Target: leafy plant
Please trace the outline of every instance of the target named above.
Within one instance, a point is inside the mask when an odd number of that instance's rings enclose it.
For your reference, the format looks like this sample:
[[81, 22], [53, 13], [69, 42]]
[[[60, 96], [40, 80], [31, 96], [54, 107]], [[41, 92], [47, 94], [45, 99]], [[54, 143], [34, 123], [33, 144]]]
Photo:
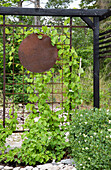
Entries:
[[[25, 79], [26, 82], [30, 83], [30, 86], [27, 87], [27, 93], [29, 93], [29, 98], [27, 99], [31, 102], [27, 104], [27, 108], [31, 113], [27, 119], [24, 125], [24, 129], [30, 130], [23, 134], [23, 143], [21, 148], [13, 150], [6, 154], [3, 158], [6, 162], [11, 161], [24, 162], [25, 164], [29, 163], [30, 165], [34, 165], [38, 162], [42, 163], [55, 159], [59, 161], [63, 156], [65, 154], [65, 150], [69, 147], [69, 143], [66, 139], [66, 132], [68, 132], [68, 126], [71, 116], [72, 109], [75, 109], [76, 106], [81, 103], [81, 98], [77, 93], [81, 94], [80, 78], [77, 74], [82, 70], [79, 70], [79, 64], [77, 60], [77, 54], [72, 46], [71, 49], [70, 44], [66, 45], [69, 41], [70, 36], [68, 29], [64, 27], [64, 33], [60, 37], [57, 31], [54, 27], [49, 28], [43, 25], [42, 32], [37, 29], [33, 29], [33, 28], [25, 33], [25, 36], [34, 32], [37, 33], [39, 39], [41, 40], [41, 35], [45, 33], [51, 38], [51, 42], [53, 46], [57, 45], [58, 51], [58, 59], [57, 64], [61, 64], [61, 58], [64, 62], [64, 66], [63, 64], [58, 71], [55, 66], [45, 73], [39, 73], [33, 74], [28, 71], [30, 76], [26, 76]], [[49, 83], [53, 80], [53, 82], [58, 82], [56, 81], [62, 82], [62, 75], [64, 78], [64, 103], [61, 104], [61, 110], [57, 111], [52, 110], [47, 102], [50, 101], [50, 94], [51, 92], [49, 88], [47, 88]], [[39, 112], [37, 111], [36, 106], [36, 102], [38, 107]], [[67, 20], [66, 24], [70, 21]], [[34, 79], [34, 85], [32, 83]], [[72, 73], [71, 71], [72, 68]]]
[[[57, 75], [53, 77], [53, 81], [56, 82], [62, 75], [63, 73], [64, 79], [64, 89], [66, 93], [64, 96], [66, 98], [65, 103], [61, 109], [60, 111], [52, 111], [50, 107], [51, 106], [47, 104], [50, 99], [50, 91], [48, 87], [47, 89], [47, 84], [51, 82], [52, 77], [55, 72], [55, 68], [53, 68], [45, 73], [47, 74], [38, 73], [34, 75], [34, 85], [30, 85], [27, 89], [27, 92], [30, 93], [29, 97], [29, 101], [33, 104], [28, 104], [26, 109], [31, 111], [31, 113], [25, 124], [24, 128], [30, 130], [30, 132], [26, 132], [25, 137], [23, 134], [23, 140], [24, 138], [23, 144], [21, 150], [19, 154], [19, 157], [23, 162], [31, 164], [36, 164], [36, 162], [45, 162], [49, 161], [53, 159], [60, 160], [63, 156], [65, 153], [66, 148], [70, 145], [69, 144], [66, 140], [66, 135], [65, 135], [68, 130], [69, 114], [70, 116], [71, 110], [69, 107], [69, 103], [71, 103], [71, 108], [75, 108], [78, 103], [80, 103], [79, 96], [78, 98], [78, 93], [80, 88], [79, 81], [80, 80], [78, 75], [77, 75], [79, 71], [78, 66], [78, 62], [76, 61], [77, 55], [74, 49], [75, 48], [70, 49], [70, 46], [60, 45], [61, 43], [64, 44], [66, 40], [66, 35], [61, 35], [60, 38], [57, 34], [57, 30], [55, 30], [53, 26], [51, 29], [50, 29], [45, 26], [46, 27], [42, 27], [43, 32], [39, 32], [37, 28], [37, 33], [41, 35], [45, 32], [49, 36], [50, 36], [53, 47], [56, 43], [57, 45], [58, 51], [58, 55], [59, 57], [63, 56], [65, 63], [69, 62], [71, 55], [72, 59], [73, 60], [69, 63], [73, 70], [73, 74], [70, 73], [70, 67], [66, 65], [61, 69], [57, 71], [59, 72], [59, 73], [58, 77]], [[33, 74], [30, 74], [30, 78], [27, 77], [26, 80], [29, 83], [33, 81]], [[32, 103], [38, 103], [38, 107], [39, 113], [37, 111], [34, 104]], [[70, 80], [72, 82], [73, 79], [74, 83], [69, 84]], [[66, 120], [62, 115], [63, 115], [63, 113], [66, 118]], [[38, 34], [38, 38], [40, 38], [41, 40], [41, 38]], [[34, 95], [34, 91], [38, 94], [36, 95], [35, 93]], [[62, 74], [62, 70], [63, 69], [64, 70]], [[37, 119], [37, 122], [34, 121]], [[67, 114], [65, 113], [63, 112], [67, 112]], [[26, 155], [26, 157], [23, 156]]]
[[77, 110], [73, 113], [71, 126], [70, 127], [70, 137], [71, 149], [72, 155], [75, 161], [76, 161], [77, 169], [92, 169], [90, 170], [97, 169], [101, 169], [110, 170], [111, 168], [111, 138], [110, 140], [111, 136], [111, 110], [101, 109], [95, 109], [95, 111], [93, 110]]
[[8, 119], [7, 117], [5, 120], [5, 129], [3, 126], [3, 122], [4, 121], [0, 120], [0, 150], [2, 154], [1, 156], [0, 154], [0, 161], [4, 159], [4, 155], [7, 148], [11, 146], [8, 145], [6, 148], [5, 144], [6, 142], [6, 138], [8, 138], [8, 136], [12, 134], [15, 129], [16, 131], [16, 125], [18, 121], [17, 120], [17, 112], [15, 109], [15, 113], [12, 114], [12, 108], [10, 108], [9, 113], [10, 118]]

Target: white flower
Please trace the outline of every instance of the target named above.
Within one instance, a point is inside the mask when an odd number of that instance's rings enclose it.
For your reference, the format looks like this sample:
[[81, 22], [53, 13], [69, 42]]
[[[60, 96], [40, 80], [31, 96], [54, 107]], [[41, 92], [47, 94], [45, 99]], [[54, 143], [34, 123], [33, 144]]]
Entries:
[[69, 132], [66, 132], [65, 135], [68, 136], [69, 134]]
[[37, 121], [41, 118], [39, 117], [35, 117], [34, 120], [34, 122], [39, 122]]
[[70, 88], [69, 92], [73, 92], [75, 91], [72, 91]]
[[108, 129], [108, 131], [111, 131], [111, 129]]
[[105, 137], [108, 138], [108, 136]]
[[82, 113], [80, 116], [83, 117]]
[[84, 148], [87, 150], [88, 150], [88, 147]]
[[94, 132], [94, 135], [98, 134]]
[[85, 166], [83, 166], [83, 169], [85, 169]]
[[84, 123], [87, 124], [87, 122]]
[[83, 134], [84, 138], [85, 137], [88, 135]]
[[82, 166], [82, 164], [79, 165]]
[[69, 139], [67, 138], [66, 137], [65, 142], [69, 142]]
[[18, 104], [20, 108], [21, 107], [24, 106], [22, 104]]
[[109, 115], [109, 109], [108, 109], [106, 114]]
[[89, 136], [92, 138], [93, 138], [93, 136]]
[[49, 135], [48, 139], [50, 140], [51, 138]]
[[111, 120], [109, 120], [109, 123], [111, 123]]
[[86, 143], [86, 140], [85, 141]]

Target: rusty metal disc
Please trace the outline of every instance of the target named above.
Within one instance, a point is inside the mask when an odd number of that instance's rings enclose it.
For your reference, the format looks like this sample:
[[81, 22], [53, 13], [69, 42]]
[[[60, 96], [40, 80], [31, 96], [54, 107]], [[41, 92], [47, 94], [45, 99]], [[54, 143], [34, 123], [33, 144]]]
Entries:
[[57, 47], [51, 45], [51, 38], [46, 35], [41, 35], [43, 36], [42, 39], [39, 39], [37, 34], [35, 32], [24, 39], [20, 45], [19, 50], [19, 58], [22, 65], [28, 70], [32, 72], [43, 72], [48, 70], [53, 67], [57, 59]]

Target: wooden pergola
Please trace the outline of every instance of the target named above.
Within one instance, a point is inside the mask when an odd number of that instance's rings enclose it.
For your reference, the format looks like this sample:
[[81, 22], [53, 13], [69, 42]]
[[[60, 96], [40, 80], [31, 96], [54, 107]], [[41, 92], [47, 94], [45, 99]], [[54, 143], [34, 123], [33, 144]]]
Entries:
[[[99, 37], [100, 35], [104, 35], [106, 34], [111, 32], [111, 30], [107, 31], [103, 33], [99, 34], [99, 22], [103, 20], [110, 16], [111, 16], [111, 10], [109, 9], [50, 9], [32, 8], [25, 8], [7, 7], [0, 7], [0, 15], [3, 15], [3, 24], [4, 32], [3, 30], [4, 38], [2, 39], [5, 39], [5, 15], [14, 15], [33, 16], [46, 16], [65, 17], [80, 17], [88, 26], [90, 28], [93, 30], [93, 47], [94, 45], [93, 52], [93, 86], [94, 102], [94, 106], [95, 108], [99, 108], [100, 106], [99, 87], [99, 60], [100, 56], [99, 49]], [[104, 49], [107, 51], [102, 51], [101, 54], [110, 53], [111, 51], [111, 50], [106, 50], [106, 48]], [[3, 93], [4, 97], [4, 101], [5, 99], [5, 92]], [[93, 22], [90, 18], [88, 17], [92, 17], [93, 18]], [[4, 88], [3, 92], [5, 89], [5, 82], [4, 83]], [[4, 58], [5, 56], [5, 50], [4, 52]], [[5, 76], [4, 75], [4, 80], [5, 80]], [[109, 41], [110, 43], [111, 41], [111, 40]], [[105, 47], [107, 47], [106, 44]], [[108, 46], [111, 47], [111, 45]], [[110, 54], [109, 57], [111, 57]], [[105, 38], [104, 36], [102, 37]], [[104, 43], [106, 42], [105, 40]], [[5, 75], [5, 70], [4, 73]], [[4, 47], [5, 49], [5, 46]], [[5, 68], [5, 65], [4, 66]]]

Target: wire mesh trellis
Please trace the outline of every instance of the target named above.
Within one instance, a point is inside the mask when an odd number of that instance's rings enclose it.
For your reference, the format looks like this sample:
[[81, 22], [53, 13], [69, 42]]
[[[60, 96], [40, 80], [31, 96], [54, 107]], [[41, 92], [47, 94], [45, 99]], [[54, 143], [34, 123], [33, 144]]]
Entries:
[[[18, 41], [19, 37], [22, 41], [25, 37], [25, 30], [32, 28], [37, 28], [42, 29], [40, 28], [44, 25], [36, 25], [38, 26], [32, 25], [12, 25], [6, 24], [6, 19], [7, 18], [3, 17], [3, 25], [0, 26], [3, 28], [3, 65], [4, 67], [2, 76], [3, 82], [3, 96], [4, 94], [3, 103], [3, 124], [5, 128], [5, 117], [9, 117], [9, 107], [11, 108], [12, 106], [12, 114], [14, 113], [16, 105], [17, 107], [18, 105], [17, 110], [19, 122], [20, 124], [24, 124], [25, 118], [24, 114], [28, 114], [26, 110], [26, 105], [31, 101], [28, 101], [28, 94], [26, 90], [27, 86], [30, 86], [36, 84], [35, 81], [35, 77], [36, 73], [32, 73], [33, 75], [33, 80], [31, 84], [26, 81], [26, 77], [30, 77], [31, 73], [27, 73], [27, 70], [23, 67], [21, 71], [18, 72], [18, 68], [22, 67], [18, 56], [18, 48], [20, 44], [21, 40], [20, 42]], [[65, 93], [63, 88], [64, 84], [63, 76], [64, 68], [63, 69], [64, 65], [63, 57], [61, 54], [61, 58], [58, 65], [57, 63], [54, 67], [55, 71], [56, 70], [52, 75], [51, 81], [47, 86], [50, 92], [50, 96], [48, 101], [47, 102], [50, 106], [53, 112], [57, 106], [60, 107], [60, 104], [63, 108], [64, 98], [63, 94]], [[63, 35], [63, 28], [69, 28], [69, 44], [66, 44], [70, 46], [71, 49], [72, 45], [72, 29], [75, 28], [89, 28], [86, 26], [73, 26], [72, 23], [72, 17], [70, 17], [70, 22], [68, 26], [62, 25], [55, 25], [54, 28], [58, 28], [59, 32], [56, 34], [60, 35], [58, 36]], [[57, 71], [61, 68], [62, 72], [62, 77], [57, 80], [59, 81], [54, 82], [54, 76], [61, 74]], [[16, 132], [22, 132], [23, 130], [24, 129], [15, 131]], [[72, 72], [72, 69], [70, 65], [70, 72]], [[51, 25], [47, 25], [47, 27], [51, 27]], [[33, 94], [35, 93], [37, 96], [37, 94], [36, 90]], [[71, 57], [70, 56], [69, 61], [71, 61]], [[65, 45], [65, 44], [61, 44], [61, 46]], [[47, 74], [45, 73], [47, 72], [43, 73], [41, 74]], [[9, 52], [12, 51], [12, 53]], [[37, 105], [37, 103], [34, 104]]]
[[[26, 87], [32, 84], [35, 84], [35, 78], [34, 80], [35, 73], [33, 73], [33, 79], [32, 83], [28, 83], [25, 81], [25, 77], [30, 75], [26, 73], [26, 69], [22, 67], [22, 71], [18, 73], [17, 71], [17, 67], [21, 67], [21, 65], [18, 59], [18, 55], [17, 51], [13, 51], [15, 45], [17, 44], [16, 39], [18, 34], [23, 41], [25, 35], [24, 33], [24, 29], [34, 28], [38, 27], [37, 28], [41, 29], [42, 25], [29, 25], [23, 24], [25, 25], [13, 24], [7, 24], [5, 20], [5, 15], [13, 15], [11, 8], [1, 8], [0, 10], [0, 14], [3, 14], [3, 24], [0, 25], [3, 31], [3, 38], [1, 37], [3, 41], [3, 54], [2, 52], [3, 58], [2, 64], [3, 74], [1, 74], [1, 75], [3, 86], [3, 119], [3, 125], [5, 128], [5, 118], [9, 113], [8, 107], [6, 106], [12, 106], [12, 111], [13, 113], [15, 109], [15, 105], [19, 105], [18, 111], [20, 114], [21, 123], [24, 123], [24, 115], [26, 111], [25, 107], [28, 102], [27, 97]], [[50, 10], [48, 14], [48, 10], [44, 11], [44, 9], [39, 10], [37, 11], [29, 9], [27, 11], [25, 8], [23, 12], [21, 9], [14, 8], [15, 16], [16, 14], [21, 15], [35, 15], [36, 12], [38, 12], [38, 15], [45, 16], [45, 14], [47, 14], [46, 16], [54, 16], [66, 16], [70, 17], [70, 23], [68, 26], [60, 25], [52, 25], [55, 27], [61, 29], [61, 34], [63, 28], [66, 27], [70, 29], [69, 33], [70, 35], [70, 48], [72, 45], [72, 32], [73, 28], [87, 28], [89, 27], [93, 29], [94, 33], [94, 87], [93, 85], [94, 93], [94, 107], [99, 107], [99, 45], [99, 20], [103, 20], [106, 17], [110, 16], [110, 11], [104, 10], [71, 10], [66, 10], [62, 11], [57, 9], [57, 11], [51, 10]], [[62, 77], [59, 81], [55, 83], [54, 80], [54, 76], [52, 73], [52, 79], [50, 83], [47, 85], [51, 87], [50, 96], [50, 101], [47, 102], [51, 105], [52, 110], [54, 110], [56, 104], [57, 105], [63, 105], [64, 101], [64, 97], [63, 96], [64, 92], [63, 88], [64, 86], [63, 75]], [[78, 17], [82, 17], [82, 19], [86, 22], [88, 26], [76, 26], [72, 25], [72, 16]], [[64, 63], [62, 57], [61, 61], [60, 66], [62, 69], [62, 74], [64, 70], [63, 68], [64, 64]], [[93, 22], [87, 18], [91, 16], [91, 17], [94, 17], [94, 22]], [[59, 89], [55, 94], [54, 90], [54, 86]], [[12, 53], [10, 56], [8, 49], [8, 48], [11, 49]], [[7, 68], [7, 64], [10, 68], [10, 72]], [[70, 66], [70, 72], [72, 72], [72, 68]], [[51, 25], [47, 25], [47, 27], [51, 27]], [[15, 28], [19, 28], [19, 33], [18, 30], [18, 29]], [[71, 57], [68, 59], [71, 60]], [[10, 30], [9, 32], [6, 30]], [[9, 43], [12, 42], [12, 44]], [[40, 14], [43, 13], [42, 15]], [[21, 132], [23, 131], [22, 129]]]

